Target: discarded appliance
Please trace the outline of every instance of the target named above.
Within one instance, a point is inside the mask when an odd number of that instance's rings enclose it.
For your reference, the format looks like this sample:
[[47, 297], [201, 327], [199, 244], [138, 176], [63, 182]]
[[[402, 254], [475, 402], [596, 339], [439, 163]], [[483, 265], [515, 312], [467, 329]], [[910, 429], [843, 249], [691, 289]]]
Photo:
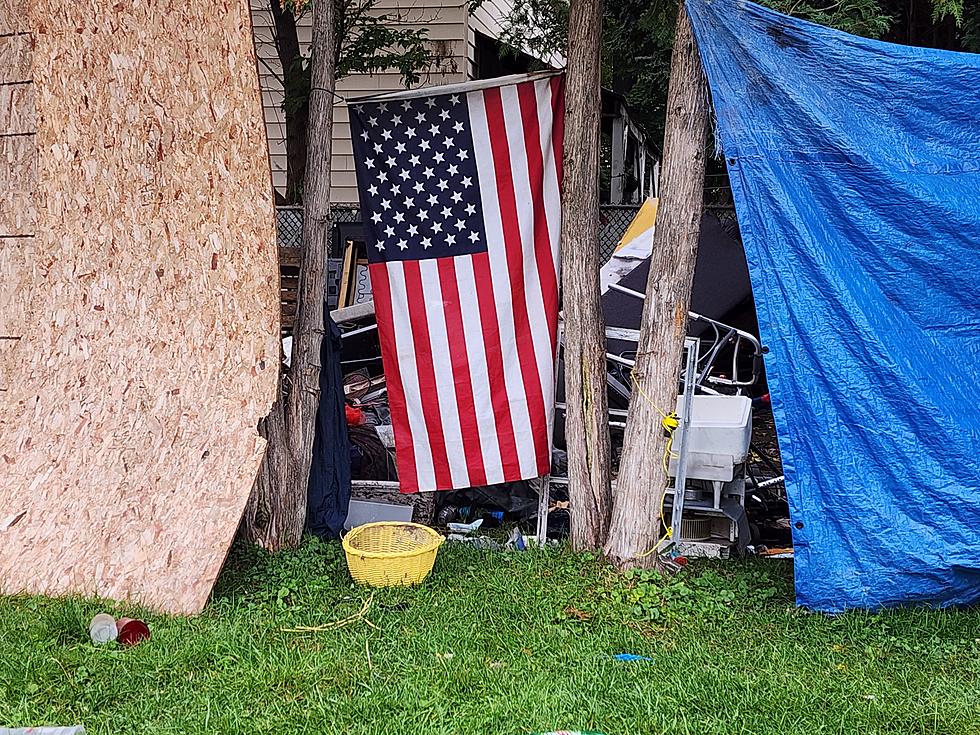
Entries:
[[[727, 558], [733, 550], [739, 552], [750, 542], [751, 531], [745, 507], [747, 465], [752, 429], [752, 400], [742, 393], [756, 383], [760, 374], [762, 347], [754, 335], [691, 312], [691, 323], [702, 322], [710, 329], [700, 338], [688, 337], [685, 341], [686, 364], [681, 373], [683, 389], [676, 402], [681, 427], [672, 441], [673, 452], [668, 474], [674, 478], [674, 486], [668, 489], [664, 507], [672, 512], [671, 533], [667, 540], [678, 553], [688, 557], [707, 556]], [[632, 382], [629, 377], [634, 364], [633, 358], [608, 352], [609, 371], [607, 378], [611, 395], [617, 393], [627, 406], [632, 393]], [[640, 331], [608, 327], [607, 336], [635, 346]], [[611, 428], [621, 430], [625, 427], [626, 408], [609, 409]], [[642, 303], [644, 294], [623, 288], [623, 293]], [[567, 478], [552, 477], [551, 484], [567, 485]], [[538, 518], [547, 517], [547, 510], [543, 502]], [[676, 486], [684, 489], [678, 503]], [[727, 367], [718, 371], [722, 358]], [[720, 391], [729, 391], [735, 395], [724, 395]], [[556, 406], [563, 413], [564, 403]]]
[[[691, 419], [687, 426], [691, 436], [686, 446], [686, 484], [683, 490], [686, 512], [676, 542], [677, 553], [691, 557], [704, 556], [727, 557], [733, 548], [740, 551], [748, 544], [750, 533], [745, 507], [746, 469], [752, 430], [751, 399], [745, 396], [694, 395], [691, 406]], [[676, 479], [679, 456], [669, 460], [669, 476]], [[668, 505], [672, 504], [678, 488], [671, 486], [668, 490]], [[685, 431], [683, 422], [677, 433]], [[683, 402], [678, 398], [678, 413]], [[674, 443], [683, 444], [679, 437]]]

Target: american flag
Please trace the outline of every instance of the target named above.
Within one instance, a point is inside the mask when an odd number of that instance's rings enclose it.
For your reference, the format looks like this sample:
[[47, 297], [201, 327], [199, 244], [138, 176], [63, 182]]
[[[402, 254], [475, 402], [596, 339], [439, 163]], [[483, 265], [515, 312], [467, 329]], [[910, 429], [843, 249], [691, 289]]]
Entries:
[[564, 80], [562, 75], [533, 75], [379, 96], [349, 103], [351, 129], [378, 327], [392, 419], [401, 490], [407, 492], [480, 486], [541, 476], [550, 472], [558, 298], [558, 273]]

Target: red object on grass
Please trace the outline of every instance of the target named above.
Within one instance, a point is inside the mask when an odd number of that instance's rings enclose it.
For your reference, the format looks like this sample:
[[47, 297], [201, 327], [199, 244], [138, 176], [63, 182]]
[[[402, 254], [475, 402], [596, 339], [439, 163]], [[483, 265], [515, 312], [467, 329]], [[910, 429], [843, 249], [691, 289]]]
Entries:
[[128, 646], [135, 645], [151, 637], [150, 630], [145, 622], [138, 620], [126, 618], [120, 618], [117, 622], [118, 633], [117, 640], [121, 645]]

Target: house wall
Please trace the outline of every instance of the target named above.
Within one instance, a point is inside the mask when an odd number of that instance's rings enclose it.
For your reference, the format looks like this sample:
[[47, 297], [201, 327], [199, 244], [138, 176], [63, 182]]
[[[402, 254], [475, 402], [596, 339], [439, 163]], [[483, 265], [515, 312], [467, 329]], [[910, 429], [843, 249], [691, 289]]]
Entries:
[[468, 78], [474, 78], [476, 74], [474, 67], [476, 42], [475, 33], [479, 32], [490, 38], [496, 39], [500, 37], [503, 29], [503, 23], [513, 4], [511, 0], [485, 0], [470, 12], [470, 18], [467, 29], [468, 67]]
[[[476, 12], [471, 19], [464, 0], [420, 0], [410, 3], [405, 0], [381, 0], [376, 7], [377, 13], [397, 15], [400, 19], [398, 25], [405, 28], [426, 28], [433, 52], [440, 60], [418, 84], [424, 86], [463, 81], [471, 77], [473, 62], [473, 33], [471, 25], [492, 31], [495, 18], [503, 17], [503, 9], [510, 0], [486, 0], [487, 9], [478, 21]], [[286, 173], [285, 131], [281, 69], [276, 51], [274, 22], [269, 7], [269, 0], [251, 0], [253, 23], [274, 187], [280, 192], [285, 191]], [[357, 195], [349, 123], [344, 100], [403, 89], [404, 85], [397, 73], [384, 72], [375, 74], [355, 74], [337, 82], [337, 94], [341, 97], [335, 105], [331, 186], [331, 199], [334, 204], [357, 204]], [[297, 19], [297, 29], [302, 51], [307, 54], [311, 38], [311, 16], [307, 12]]]
[[[269, 7], [269, 0], [250, 0], [250, 6], [262, 99], [270, 156], [273, 184], [278, 193], [284, 192], [286, 179], [285, 130], [284, 114], [282, 110], [283, 92], [281, 79], [282, 71], [276, 50], [274, 22]], [[308, 49], [311, 37], [310, 17], [306, 15], [298, 24], [298, 34], [302, 48]]]

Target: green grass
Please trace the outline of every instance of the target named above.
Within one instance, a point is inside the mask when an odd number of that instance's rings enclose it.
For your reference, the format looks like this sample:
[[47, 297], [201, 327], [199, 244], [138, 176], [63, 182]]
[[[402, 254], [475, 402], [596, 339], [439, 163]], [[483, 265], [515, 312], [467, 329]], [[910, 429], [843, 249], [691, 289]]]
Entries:
[[[909, 611], [827, 617], [794, 609], [790, 566], [778, 562], [701, 564], [667, 581], [645, 573], [621, 579], [590, 558], [558, 553], [496, 553], [443, 547], [434, 574], [418, 589], [377, 591], [364, 621], [323, 633], [295, 634], [281, 628], [326, 623], [356, 613], [370, 593], [350, 585], [338, 545], [310, 542], [298, 552], [271, 558], [253, 551], [234, 553], [204, 614], [192, 619], [149, 616], [153, 640], [131, 649], [93, 646], [87, 639], [87, 620], [106, 605], [95, 601], [10, 598], [0, 600], [0, 725], [83, 724], [95, 734], [168, 733], [521, 734], [560, 728], [598, 729], [610, 735], [648, 733], [815, 735], [819, 733], [975, 733], [980, 719], [980, 613]], [[620, 663], [610, 656], [621, 651], [651, 656], [655, 662]]]

